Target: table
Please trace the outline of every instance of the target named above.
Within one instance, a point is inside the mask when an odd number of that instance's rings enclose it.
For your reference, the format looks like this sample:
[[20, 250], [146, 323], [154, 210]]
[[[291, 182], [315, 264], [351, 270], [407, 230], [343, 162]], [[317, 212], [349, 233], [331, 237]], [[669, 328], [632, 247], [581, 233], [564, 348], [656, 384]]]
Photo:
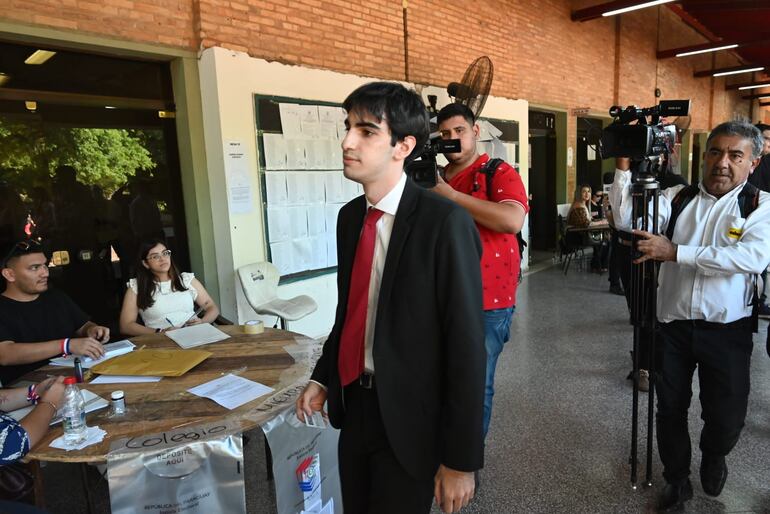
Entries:
[[[311, 339], [296, 333], [266, 328], [264, 333], [255, 335], [243, 334], [240, 326], [218, 326], [230, 335], [230, 339], [194, 348], [213, 352], [211, 356], [181, 377], [165, 377], [159, 382], [91, 385], [87, 383], [79, 385], [109, 401], [111, 391], [123, 389], [129, 411], [124, 417], [109, 418], [109, 408], [87, 413], [87, 425], [103, 428], [108, 434], [101, 443], [78, 451], [67, 451], [51, 448], [50, 442], [62, 435], [61, 424], [54, 426], [48, 433], [27, 455], [28, 460], [67, 462], [97, 463], [106, 462], [111, 442], [126, 437], [135, 437], [218, 421], [227, 421], [244, 431], [254, 428], [272, 417], [272, 409], [266, 408], [266, 404], [291, 404], [305, 384], [321, 346]], [[230, 411], [209, 399], [199, 397], [187, 392], [190, 388], [217, 378], [230, 372], [272, 387], [275, 391]], [[177, 344], [161, 333], [129, 338], [138, 347], [178, 349]], [[21, 379], [38, 382], [50, 375], [72, 375], [72, 368], [45, 366], [26, 375]]]

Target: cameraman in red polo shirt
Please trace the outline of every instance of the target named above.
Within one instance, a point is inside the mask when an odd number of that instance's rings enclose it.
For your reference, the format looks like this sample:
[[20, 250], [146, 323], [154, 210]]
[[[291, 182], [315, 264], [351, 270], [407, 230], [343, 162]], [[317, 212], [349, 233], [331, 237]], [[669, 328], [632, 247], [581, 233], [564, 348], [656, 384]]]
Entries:
[[[462, 151], [445, 155], [449, 162], [433, 191], [455, 202], [466, 209], [473, 218], [479, 231], [483, 247], [481, 266], [485, 323], [485, 342], [487, 354], [486, 381], [483, 426], [483, 433], [486, 438], [490, 421], [494, 391], [494, 375], [498, 358], [509, 335], [511, 322], [516, 303], [515, 298], [520, 266], [520, 250], [516, 234], [521, 230], [528, 210], [527, 197], [523, 183], [517, 171], [507, 163], [501, 161], [494, 170], [489, 167], [490, 158], [487, 154], [479, 155], [477, 145], [480, 129], [470, 108], [458, 103], [452, 103], [441, 109], [436, 120], [442, 139], [460, 139]], [[487, 190], [487, 173], [492, 173], [490, 191]]]

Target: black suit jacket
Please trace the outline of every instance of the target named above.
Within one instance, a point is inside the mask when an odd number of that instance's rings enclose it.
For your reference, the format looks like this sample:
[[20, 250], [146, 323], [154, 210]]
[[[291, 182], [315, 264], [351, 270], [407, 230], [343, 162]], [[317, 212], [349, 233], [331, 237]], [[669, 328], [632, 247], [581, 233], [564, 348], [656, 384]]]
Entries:
[[[462, 207], [416, 185], [408, 178], [395, 218], [379, 294], [373, 348], [377, 392], [383, 421], [390, 445], [402, 466], [415, 478], [431, 478], [441, 463], [455, 470], [472, 471], [483, 467], [482, 419], [486, 361], [480, 264], [482, 248], [474, 221]], [[328, 386], [328, 415], [333, 426], [340, 428], [345, 415], [344, 394], [338, 375], [339, 340], [345, 318], [353, 260], [366, 209], [365, 197], [361, 195], [340, 210], [337, 226], [338, 270], [338, 303], [334, 325], [311, 379]]]

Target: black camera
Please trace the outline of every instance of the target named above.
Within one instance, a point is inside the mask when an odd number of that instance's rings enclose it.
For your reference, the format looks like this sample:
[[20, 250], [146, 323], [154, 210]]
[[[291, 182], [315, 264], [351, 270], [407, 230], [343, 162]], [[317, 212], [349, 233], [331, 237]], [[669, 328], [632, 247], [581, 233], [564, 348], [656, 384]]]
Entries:
[[418, 185], [425, 188], [433, 188], [437, 183], [437, 177], [438, 169], [436, 161], [437, 154], [458, 153], [461, 151], [461, 144], [459, 139], [451, 139], [445, 140], [437, 135], [432, 137], [427, 141], [425, 146], [416, 159], [408, 163], [405, 167], [406, 174]]
[[[666, 100], [651, 108], [639, 108], [635, 106], [629, 106], [624, 109], [619, 106], [611, 107], [609, 113], [615, 120], [603, 130], [600, 141], [601, 155], [603, 159], [615, 157], [628, 157], [634, 160], [640, 160], [672, 152], [677, 135], [675, 125], [664, 125], [660, 122], [660, 118], [666, 116], [684, 116], [689, 114], [690, 100]], [[638, 124], [630, 125], [635, 119]]]

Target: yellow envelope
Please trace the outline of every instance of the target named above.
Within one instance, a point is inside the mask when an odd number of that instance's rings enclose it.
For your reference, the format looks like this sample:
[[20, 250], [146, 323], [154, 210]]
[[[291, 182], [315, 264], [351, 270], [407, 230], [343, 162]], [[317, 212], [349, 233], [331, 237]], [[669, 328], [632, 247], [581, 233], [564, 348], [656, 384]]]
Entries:
[[169, 376], [173, 377], [182, 375], [212, 355], [211, 352], [199, 350], [157, 349], [143, 349], [115, 357], [90, 368], [93, 372], [106, 375], [161, 376]]

